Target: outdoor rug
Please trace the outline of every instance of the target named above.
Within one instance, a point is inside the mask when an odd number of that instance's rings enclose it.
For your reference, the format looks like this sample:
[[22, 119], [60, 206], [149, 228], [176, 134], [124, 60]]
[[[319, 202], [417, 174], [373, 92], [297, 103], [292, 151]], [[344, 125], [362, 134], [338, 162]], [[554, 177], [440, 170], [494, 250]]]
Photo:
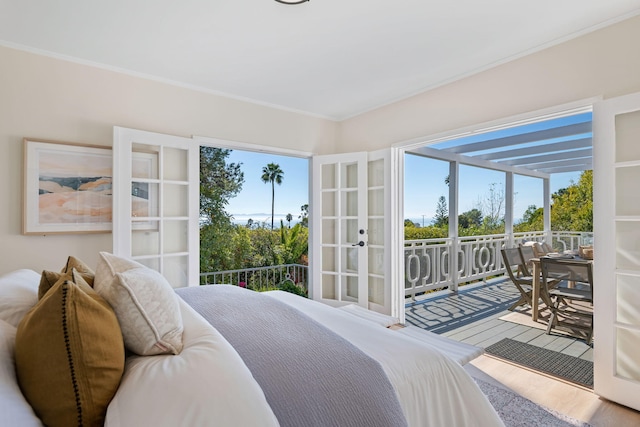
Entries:
[[474, 379], [482, 391], [486, 396], [504, 423], [506, 427], [526, 427], [530, 426], [559, 427], [589, 427], [590, 425], [547, 408], [540, 406], [518, 394], [514, 392], [480, 380]]
[[485, 353], [511, 362], [520, 365], [570, 381], [589, 388], [593, 388], [593, 363], [589, 361], [507, 338], [505, 338], [500, 341], [485, 348]]

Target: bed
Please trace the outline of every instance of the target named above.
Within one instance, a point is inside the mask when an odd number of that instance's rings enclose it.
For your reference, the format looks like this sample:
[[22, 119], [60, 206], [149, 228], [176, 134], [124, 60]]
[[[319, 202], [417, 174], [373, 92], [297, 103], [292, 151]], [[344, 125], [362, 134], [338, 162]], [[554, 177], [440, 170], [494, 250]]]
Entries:
[[[102, 252], [95, 272], [70, 257], [62, 271], [49, 277], [31, 270], [17, 270], [0, 278], [0, 425], [60, 425], [151, 426], [445, 426], [497, 426], [504, 425], [484, 395], [461, 365], [478, 354], [477, 350], [415, 328], [388, 329], [390, 319], [354, 306], [336, 308], [281, 291], [258, 293], [230, 285], [210, 285], [174, 290], [155, 272], [131, 261]], [[63, 385], [46, 383], [54, 365], [68, 371], [73, 350], [73, 333], [61, 339], [62, 362], [54, 363], [56, 355], [43, 354], [42, 336], [51, 338], [57, 331], [28, 335], [25, 331], [40, 319], [33, 314], [48, 303], [58, 307], [75, 298], [91, 308], [90, 316], [75, 313], [81, 350], [73, 356], [76, 367], [71, 397], [63, 399]], [[56, 410], [68, 403], [65, 414], [49, 414], [33, 396], [44, 399], [57, 399]], [[96, 365], [99, 375], [83, 385], [84, 375], [77, 368]], [[102, 386], [104, 371], [112, 375], [108, 386]], [[71, 414], [73, 422], [51, 421]], [[106, 331], [114, 325], [118, 325], [112, 337]], [[32, 343], [37, 348], [30, 354], [26, 351]], [[66, 321], [74, 322], [68, 307]], [[24, 365], [27, 358], [35, 358], [31, 365]], [[104, 396], [92, 396], [107, 389]], [[49, 318], [42, 327], [52, 326]], [[94, 341], [97, 349], [87, 350]], [[103, 367], [111, 357], [113, 364]], [[50, 393], [53, 386], [60, 392]], [[62, 299], [54, 299], [57, 291]]]

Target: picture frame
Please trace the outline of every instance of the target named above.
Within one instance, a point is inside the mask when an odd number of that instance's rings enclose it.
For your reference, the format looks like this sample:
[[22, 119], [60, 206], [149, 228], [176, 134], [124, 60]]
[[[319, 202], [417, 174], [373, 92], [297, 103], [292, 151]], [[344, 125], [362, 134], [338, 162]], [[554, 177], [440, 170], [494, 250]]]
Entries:
[[[113, 156], [111, 147], [87, 144], [24, 138], [23, 221], [23, 234], [30, 235], [95, 233], [107, 233], [112, 231], [113, 202], [112, 197]], [[157, 230], [158, 222], [150, 219], [158, 216], [158, 187], [152, 183], [158, 172], [158, 154], [153, 152], [134, 152], [132, 164], [134, 174], [131, 191], [132, 209], [132, 230], [148, 231]]]
[[103, 233], [112, 231], [112, 151], [110, 147], [94, 145], [24, 138], [23, 227], [23, 234], [32, 234]]

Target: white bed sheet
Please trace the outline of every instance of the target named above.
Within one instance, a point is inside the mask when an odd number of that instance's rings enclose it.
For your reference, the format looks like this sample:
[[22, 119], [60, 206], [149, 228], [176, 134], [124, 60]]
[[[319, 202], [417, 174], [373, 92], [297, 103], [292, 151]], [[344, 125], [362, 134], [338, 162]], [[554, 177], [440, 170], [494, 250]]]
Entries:
[[[407, 325], [398, 329], [394, 329], [395, 332], [414, 338], [435, 349], [463, 365], [484, 353], [484, 349], [480, 347], [458, 342], [451, 339], [417, 327], [411, 325]], [[396, 318], [372, 311], [355, 304], [348, 304], [337, 308], [386, 328], [398, 323], [400, 321]]]
[[352, 343], [381, 364], [395, 389], [408, 422], [410, 426], [451, 426], [484, 427], [504, 425], [496, 412], [469, 374], [457, 363], [432, 347], [423, 343], [416, 339], [379, 326], [379, 325], [326, 305], [281, 291], [271, 291], [266, 294], [298, 309]]

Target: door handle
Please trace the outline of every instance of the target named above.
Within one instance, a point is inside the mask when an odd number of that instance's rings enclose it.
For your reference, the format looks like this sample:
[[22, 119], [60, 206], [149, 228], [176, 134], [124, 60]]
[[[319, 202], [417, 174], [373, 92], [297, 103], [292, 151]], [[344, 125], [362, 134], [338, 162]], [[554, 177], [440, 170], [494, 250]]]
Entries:
[[365, 242], [363, 241], [359, 241], [358, 243], [354, 244], [351, 245], [354, 246], [358, 246], [362, 247], [365, 246]]

